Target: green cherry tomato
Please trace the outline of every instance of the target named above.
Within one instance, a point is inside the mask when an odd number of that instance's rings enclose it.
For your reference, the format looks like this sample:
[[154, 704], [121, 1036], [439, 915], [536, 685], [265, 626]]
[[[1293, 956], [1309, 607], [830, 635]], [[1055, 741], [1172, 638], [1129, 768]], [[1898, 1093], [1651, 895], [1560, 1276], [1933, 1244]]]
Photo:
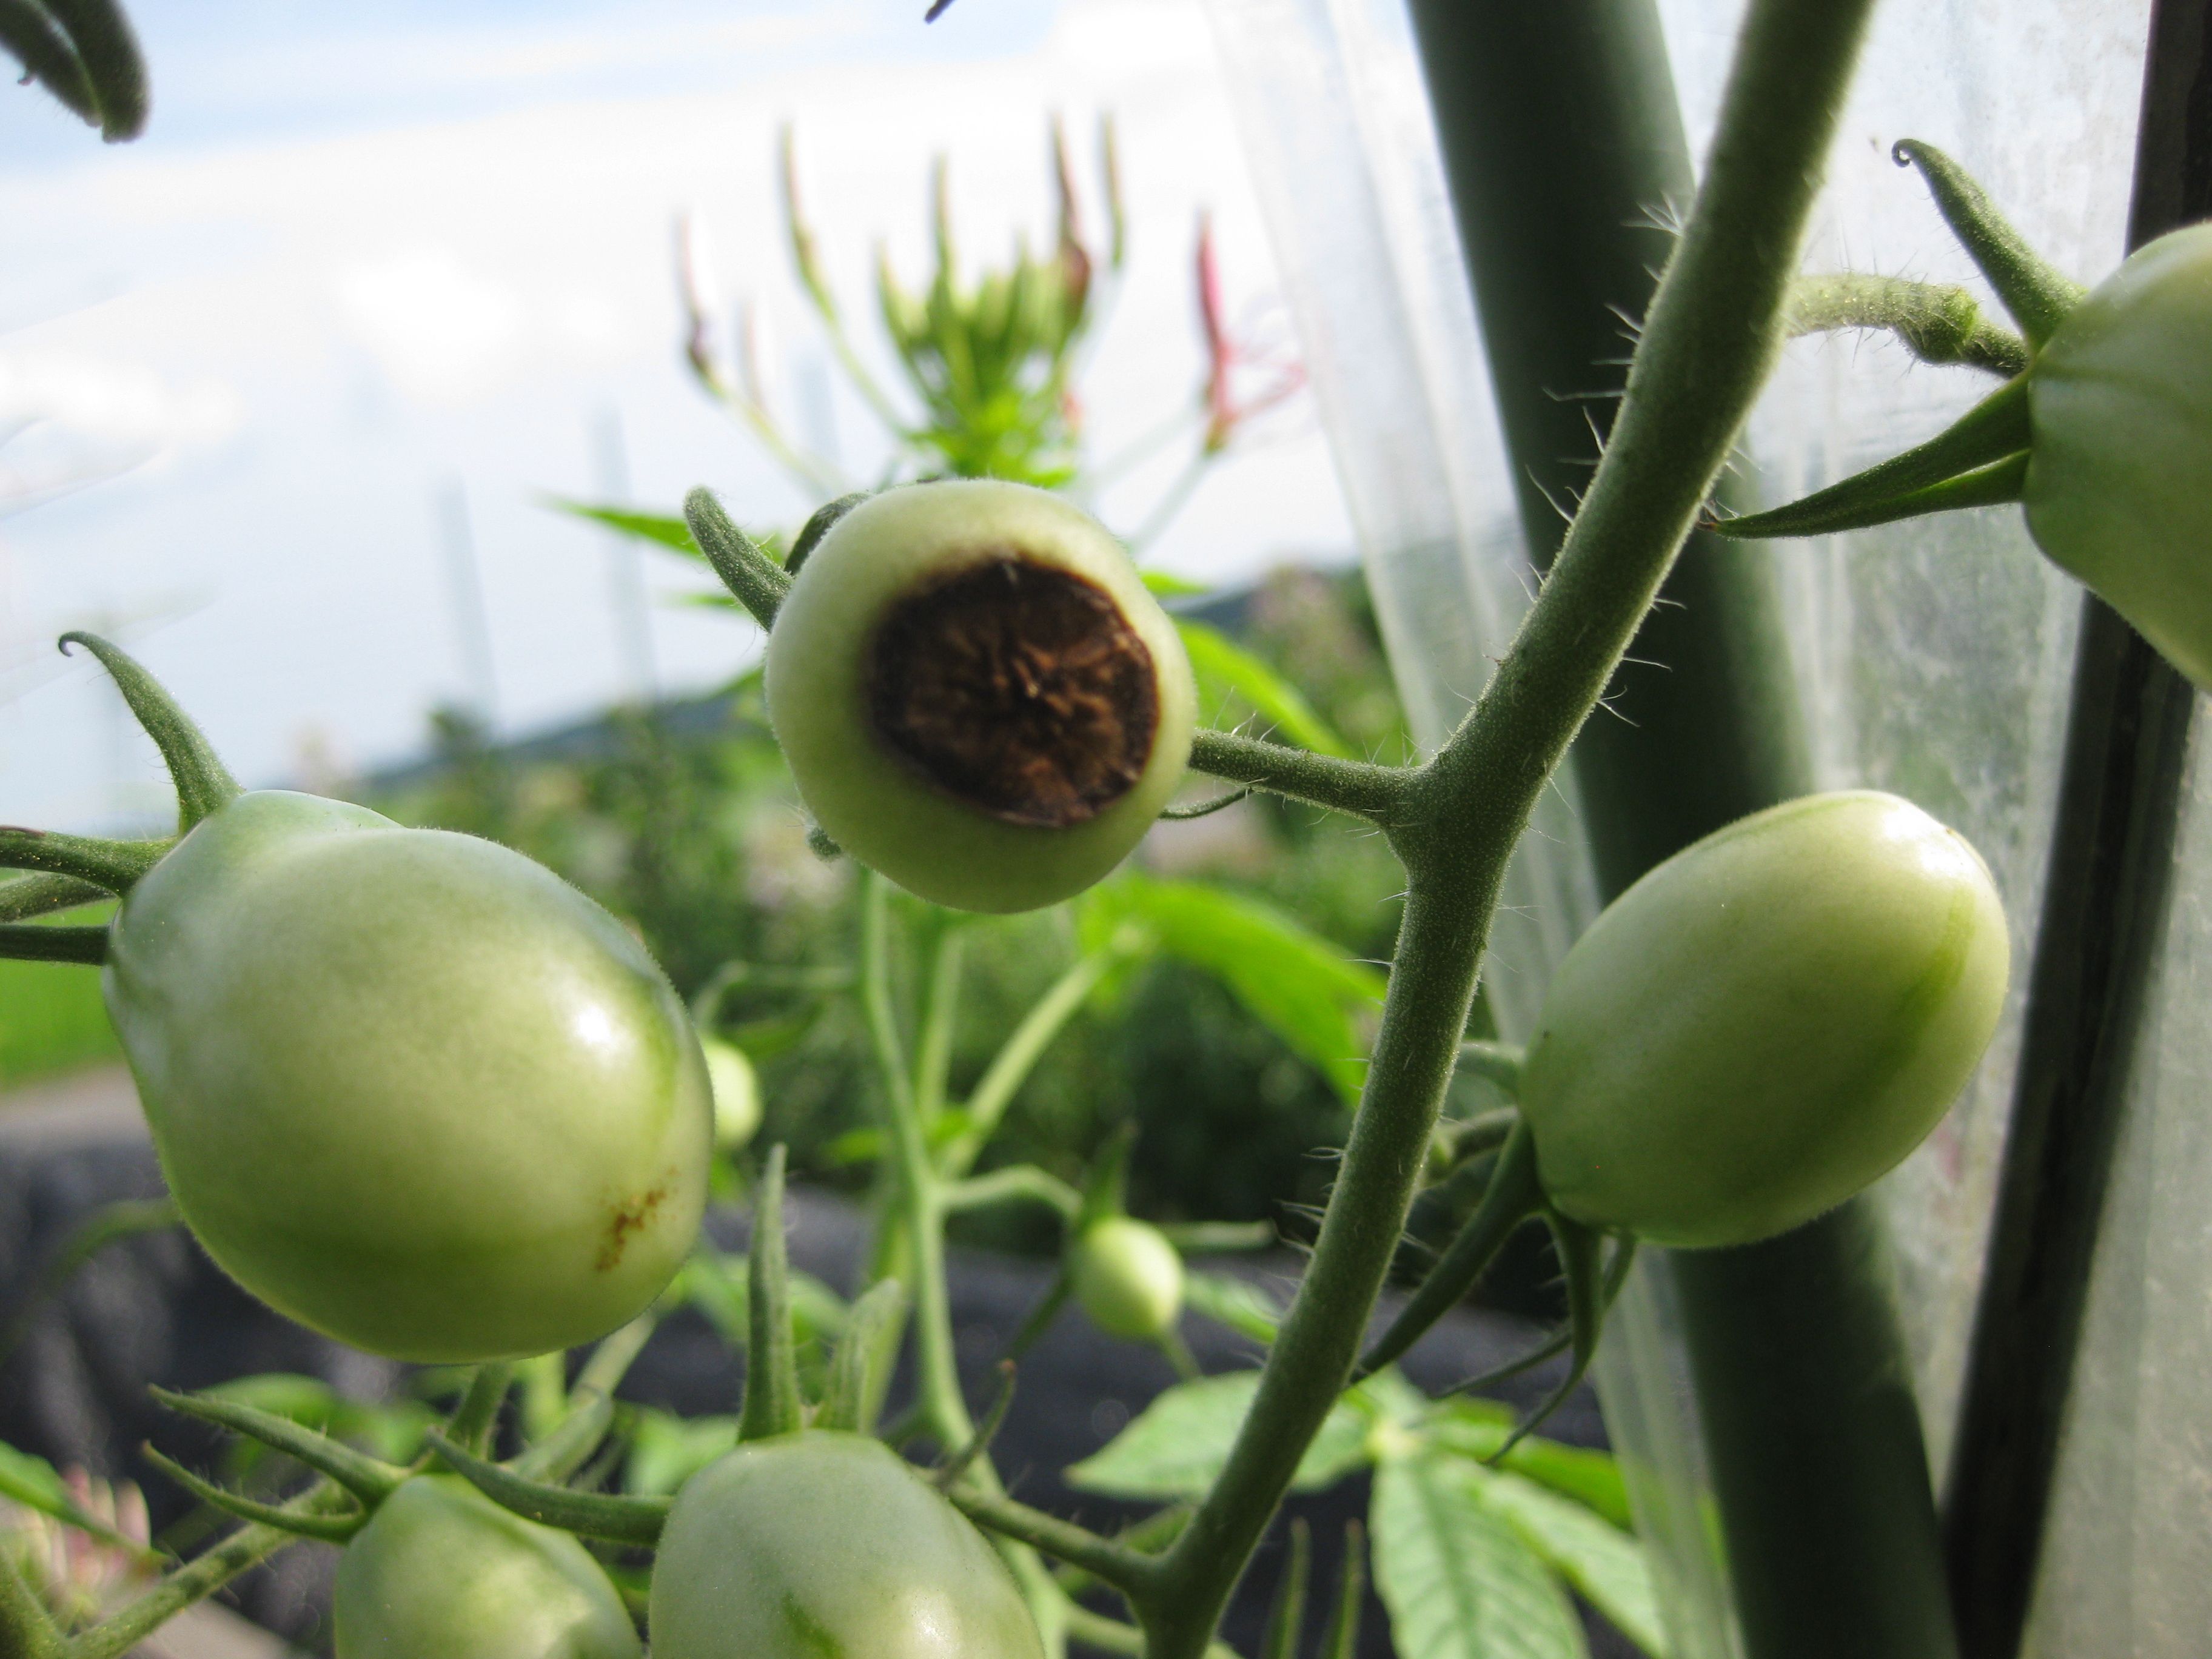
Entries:
[[1172, 1243], [1155, 1226], [1124, 1215], [1096, 1221], [1083, 1231], [1072, 1249], [1069, 1262], [1073, 1294], [1085, 1314], [1105, 1334], [1133, 1341], [1155, 1341], [1175, 1328], [1181, 1310], [1184, 1285], [1184, 1266]]
[[2024, 497], [2029, 530], [2045, 554], [2102, 597], [2199, 688], [2212, 689], [2212, 225], [2201, 224], [2168, 234], [2139, 250], [2062, 320], [2028, 372], [2033, 434]]
[[127, 895], [113, 925], [102, 982], [173, 1198], [210, 1255], [247, 1289], [289, 1316], [365, 1350], [417, 1361], [464, 1361], [547, 1352], [593, 1340], [642, 1310], [691, 1248], [704, 1203], [710, 1128], [708, 1081], [687, 1013], [647, 952], [612, 916], [540, 866], [495, 843], [455, 834], [404, 829], [365, 809], [301, 793], [245, 794], [201, 822]]
[[456, 1476], [422, 1475], [404, 1482], [346, 1547], [336, 1573], [334, 1610], [336, 1659], [641, 1659], [641, 1645], [619, 1595], [603, 1569], [572, 1535], [513, 1516]]
[[1566, 956], [1549, 988], [1522, 1075], [1521, 1100], [1547, 1196], [1567, 1216], [1674, 1247], [1710, 1247], [1753, 1242], [1801, 1224], [1856, 1194], [1900, 1161], [1934, 1127], [1972, 1072], [1992, 1034], [2004, 996], [2010, 960], [2006, 922], [1990, 872], [1968, 842], [1905, 800], [1872, 791], [1808, 796], [1755, 814], [1706, 837], [1652, 870], [1609, 906]]
[[769, 718], [805, 804], [829, 836], [869, 866], [927, 900], [973, 911], [1009, 912], [1054, 903], [1096, 882], [1135, 847], [1184, 774], [1195, 716], [1194, 683], [1178, 636], [1117, 542], [1089, 515], [1047, 491], [995, 480], [956, 480], [890, 489], [850, 509], [822, 538], [798, 574], [770, 632], [765, 669]]
[[648, 1605], [653, 1659], [1042, 1659], [1041, 1639], [1014, 1581], [992, 1547], [950, 1504], [879, 1441], [843, 1432], [811, 1432], [744, 1443], [689, 1480], [679, 1491], [658, 1546]]
[[763, 1110], [757, 1073], [748, 1056], [734, 1044], [712, 1036], [702, 1036], [700, 1042], [711, 1085], [715, 1146], [726, 1152], [739, 1151], [751, 1140], [762, 1122]]

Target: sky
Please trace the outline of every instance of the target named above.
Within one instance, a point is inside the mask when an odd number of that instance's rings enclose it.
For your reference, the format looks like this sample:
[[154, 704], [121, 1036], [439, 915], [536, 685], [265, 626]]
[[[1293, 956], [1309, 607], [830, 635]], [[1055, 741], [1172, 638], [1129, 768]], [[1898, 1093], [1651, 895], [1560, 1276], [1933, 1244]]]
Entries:
[[[0, 820], [84, 830], [157, 817], [167, 799], [157, 763], [91, 665], [53, 651], [60, 631], [88, 626], [120, 638], [173, 688], [249, 786], [372, 769], [419, 752], [434, 706], [460, 702], [519, 736], [637, 694], [716, 684], [755, 648], [747, 626], [684, 601], [702, 584], [681, 560], [623, 550], [544, 505], [551, 494], [670, 509], [702, 482], [754, 528], [793, 524], [811, 504], [683, 369], [672, 228], [694, 214], [722, 321], [751, 301], [771, 398], [793, 430], [865, 479], [884, 453], [881, 428], [841, 383], [788, 270], [774, 180], [777, 131], [792, 124], [806, 206], [864, 356], [881, 361], [869, 300], [877, 242], [908, 273], [923, 269], [931, 160], [948, 156], [958, 240], [973, 264], [1049, 235], [1048, 121], [1066, 123], [1091, 227], [1099, 228], [1097, 121], [1110, 111], [1119, 134], [1133, 256], [1082, 385], [1093, 453], [1108, 456], [1188, 406], [1200, 367], [1190, 267], [1194, 223], [1210, 213], [1233, 315], [1255, 335], [1282, 331], [1273, 274], [1199, 0], [963, 0], [928, 28], [912, 0], [491, 0], [313, 9], [275, 0], [137, 0], [155, 99], [146, 138], [107, 148], [34, 88], [0, 88], [0, 216], [12, 230], [0, 294]], [[1205, 482], [1148, 555], [1162, 568], [1230, 581], [1285, 557], [1348, 558], [1350, 535], [1317, 425], [1302, 401], [1279, 411]], [[1172, 445], [1101, 495], [1103, 516], [1124, 532], [1142, 522], [1182, 465]]]

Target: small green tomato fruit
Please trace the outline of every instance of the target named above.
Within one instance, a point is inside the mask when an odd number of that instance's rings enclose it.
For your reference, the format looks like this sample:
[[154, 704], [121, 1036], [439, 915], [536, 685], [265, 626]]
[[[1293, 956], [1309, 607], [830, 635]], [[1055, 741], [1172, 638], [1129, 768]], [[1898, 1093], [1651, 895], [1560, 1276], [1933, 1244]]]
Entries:
[[750, 1142], [762, 1123], [763, 1109], [757, 1073], [748, 1056], [736, 1045], [713, 1036], [702, 1036], [700, 1042], [711, 1085], [715, 1146], [726, 1152], [737, 1152]]
[[2031, 534], [2046, 555], [2103, 598], [2199, 689], [2212, 689], [2212, 225], [2196, 225], [2164, 235], [2136, 252], [2062, 320], [2028, 371], [2033, 437], [2023, 499]]
[[210, 1255], [248, 1290], [287, 1316], [360, 1348], [410, 1360], [459, 1362], [549, 1352], [595, 1339], [643, 1310], [673, 1275], [695, 1240], [705, 1199], [711, 1121], [708, 1077], [686, 1012], [647, 953], [611, 915], [539, 865], [495, 843], [461, 835], [405, 829], [365, 809], [302, 794], [264, 791], [244, 794], [200, 822], [125, 898], [112, 926], [102, 984], [174, 1200]]
[[846, 1432], [811, 1432], [744, 1443], [690, 1479], [681, 1487], [659, 1543], [648, 1604], [653, 1659], [1042, 1659], [1042, 1644], [1024, 1600], [998, 1553], [953, 1507], [881, 1442]]
[[2005, 919], [1990, 873], [1971, 844], [1909, 802], [1877, 792], [1840, 792], [1792, 800], [1724, 827], [1653, 869], [1609, 906], [1566, 956], [1550, 987], [1522, 1073], [1521, 1097], [1547, 1194], [1566, 1216], [1674, 1248], [1747, 1243], [1795, 1228], [1853, 1195], [1899, 1162], [1934, 1127], [1974, 1069], [1995, 1029], [2008, 982], [2009, 951]]
[[1155, 1341], [1174, 1328], [1181, 1311], [1184, 1285], [1184, 1267], [1176, 1248], [1156, 1226], [1121, 1215], [1094, 1222], [1081, 1233], [1072, 1249], [1070, 1266], [1074, 1297], [1088, 1317], [1105, 1334], [1132, 1341]]
[[769, 638], [765, 682], [769, 717], [805, 804], [831, 841], [919, 896], [957, 908], [1006, 913], [1055, 902], [1095, 883], [1134, 848], [1184, 775], [1194, 720], [1194, 683], [1179, 638], [1119, 544], [1097, 521], [1059, 497], [1031, 487], [991, 480], [956, 480], [890, 489], [850, 509], [823, 538], [796, 577]]
[[621, 1598], [602, 1568], [572, 1535], [515, 1517], [457, 1477], [422, 1474], [402, 1484], [345, 1548], [337, 1571], [333, 1610], [336, 1659], [640, 1659], [641, 1646]]

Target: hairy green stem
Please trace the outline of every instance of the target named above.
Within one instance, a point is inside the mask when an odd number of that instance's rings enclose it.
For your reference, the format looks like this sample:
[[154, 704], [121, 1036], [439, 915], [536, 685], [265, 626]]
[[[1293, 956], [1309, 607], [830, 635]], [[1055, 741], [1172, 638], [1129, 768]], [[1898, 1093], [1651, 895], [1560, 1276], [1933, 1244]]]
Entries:
[[966, 1103], [968, 1126], [941, 1154], [941, 1167], [950, 1175], [959, 1175], [971, 1167], [1038, 1060], [1103, 977], [1123, 957], [1121, 951], [1110, 947], [1085, 954], [1030, 1009], [994, 1058]]
[[1784, 306], [1871, 0], [1757, 0], [1747, 19], [1698, 201], [1656, 295], [1607, 452], [1539, 599], [1483, 699], [1435, 760], [1408, 781], [1393, 776], [1386, 810], [1410, 879], [1399, 949], [1365, 1091], [1310, 1267], [1262, 1373], [1257, 1396], [1220, 1477], [1135, 1604], [1151, 1659], [1197, 1659], [1297, 1463], [1350, 1372], [1362, 1329], [1390, 1261], [1458, 1053], [1504, 870], [1537, 797], [1613, 673], [1695, 519], [1779, 347]]
[[[923, 1423], [942, 1447], [961, 1447], [974, 1439], [975, 1430], [960, 1388], [946, 1279], [944, 1182], [930, 1155], [915, 1079], [907, 1072], [889, 986], [888, 881], [872, 870], [864, 877], [861, 941], [861, 1002], [882, 1083], [884, 1122], [892, 1171], [890, 1213], [905, 1249], [898, 1254], [913, 1304], [919, 1412]], [[1030, 1607], [1048, 1654], [1061, 1652], [1066, 1635], [1059, 1620], [1066, 1601], [1032, 1553], [1012, 1548], [1006, 1557]], [[999, 1479], [988, 1457], [981, 1457], [970, 1474], [978, 1488], [998, 1492]]]
[[1405, 818], [1417, 775], [1402, 768], [1351, 761], [1203, 727], [1194, 734], [1189, 765], [1195, 770], [1296, 799], [1364, 817], [1388, 829]]
[[1834, 273], [1801, 277], [1793, 287], [1785, 325], [1791, 337], [1850, 329], [1878, 330], [1893, 333], [1919, 360], [1933, 364], [1958, 364], [1975, 368], [2008, 380], [2026, 370], [2031, 356], [2025, 340], [1984, 315], [1973, 296], [1963, 288], [1863, 273]]
[[945, 1185], [942, 1204], [947, 1213], [955, 1213], [1017, 1200], [1029, 1200], [1054, 1210], [1063, 1221], [1072, 1222], [1082, 1208], [1082, 1195], [1066, 1182], [1034, 1164], [1008, 1165]]
[[33, 924], [0, 924], [0, 958], [99, 966], [106, 961], [109, 932], [106, 925], [49, 926]]

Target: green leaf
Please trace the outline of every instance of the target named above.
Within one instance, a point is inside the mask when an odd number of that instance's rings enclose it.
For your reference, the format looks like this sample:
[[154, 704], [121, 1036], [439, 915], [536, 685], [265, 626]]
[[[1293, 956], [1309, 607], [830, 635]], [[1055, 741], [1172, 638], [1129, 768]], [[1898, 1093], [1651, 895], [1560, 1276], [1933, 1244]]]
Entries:
[[1531, 1548], [1568, 1579], [1576, 1589], [1625, 1635], [1656, 1659], [1667, 1659], [1668, 1646], [1647, 1554], [1638, 1540], [1583, 1507], [1513, 1474], [1492, 1475], [1484, 1494], [1490, 1506], [1510, 1522]]
[[1208, 585], [1161, 571], [1148, 570], [1142, 573], [1142, 580], [1148, 591], [1158, 599], [1196, 597], [1209, 593], [1212, 590]]
[[[1123, 1497], [1168, 1500], [1202, 1496], [1221, 1469], [1258, 1389], [1258, 1371], [1240, 1371], [1200, 1379], [1170, 1389], [1158, 1397], [1103, 1449], [1064, 1472], [1068, 1483], [1079, 1488]], [[1310, 1491], [1328, 1487], [1367, 1461], [1367, 1419], [1358, 1408], [1341, 1401], [1331, 1413], [1302, 1459], [1292, 1484], [1295, 1490]]]
[[[1634, 1524], [1625, 1482], [1616, 1459], [1607, 1453], [1572, 1446], [1533, 1435], [1523, 1438], [1503, 1460], [1503, 1468], [1534, 1480], [1584, 1505], [1616, 1528], [1632, 1532]], [[1461, 1398], [1439, 1404], [1422, 1428], [1423, 1437], [1458, 1455], [1484, 1462], [1492, 1458], [1511, 1435], [1514, 1419], [1509, 1408], [1492, 1401]]]
[[1175, 622], [1194, 670], [1210, 700], [1222, 692], [1231, 693], [1251, 707], [1283, 738], [1300, 747], [1345, 759], [1359, 758], [1295, 687], [1266, 662], [1208, 624], [1178, 617]]
[[1347, 1104], [1357, 1103], [1364, 1073], [1370, 1024], [1388, 983], [1378, 969], [1346, 957], [1338, 947], [1261, 901], [1197, 883], [1161, 881], [1131, 874], [1096, 888], [1084, 906], [1085, 936], [1110, 937], [1120, 922], [1133, 921], [1147, 930], [1164, 952], [1217, 975], [1249, 1012], [1324, 1074]]
[[704, 557], [681, 515], [652, 514], [548, 496], [545, 504], [559, 511], [594, 522], [621, 533], [653, 543], [696, 558]]
[[1579, 1621], [1557, 1580], [1510, 1522], [1486, 1502], [1485, 1486], [1498, 1478], [1462, 1458], [1419, 1452], [1383, 1462], [1376, 1475], [1371, 1516], [1375, 1579], [1392, 1620], [1395, 1650], [1401, 1659], [1586, 1659], [1587, 1650]]

